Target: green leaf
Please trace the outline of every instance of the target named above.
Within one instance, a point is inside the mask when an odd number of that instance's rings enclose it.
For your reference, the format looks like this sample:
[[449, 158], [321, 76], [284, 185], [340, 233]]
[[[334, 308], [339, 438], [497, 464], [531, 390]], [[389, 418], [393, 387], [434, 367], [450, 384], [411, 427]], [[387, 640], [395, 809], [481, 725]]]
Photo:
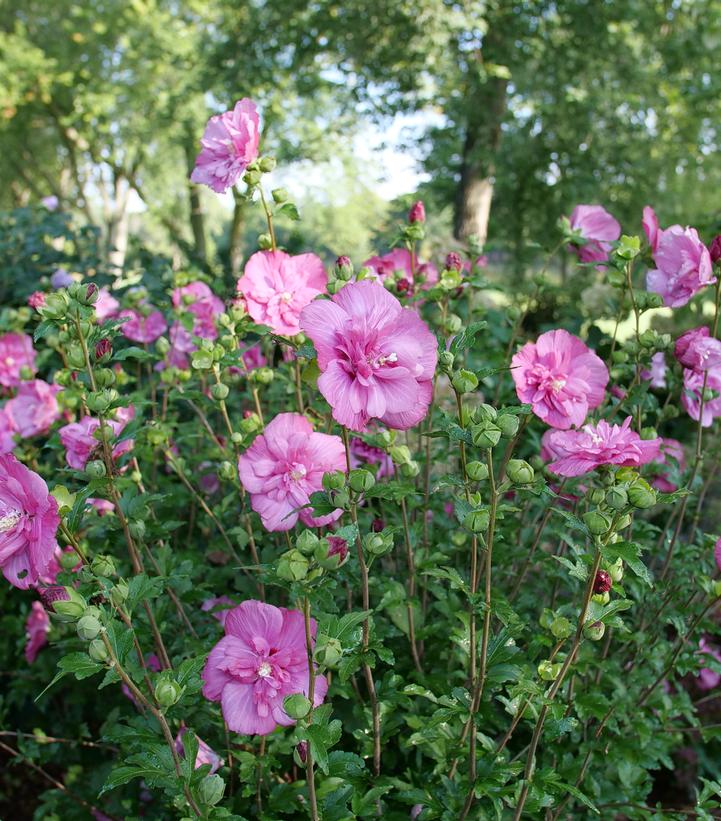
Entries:
[[604, 557], [612, 561], [620, 557], [628, 566], [634, 574], [650, 587], [653, 587], [653, 581], [647, 567], [640, 558], [641, 552], [641, 548], [637, 543], [621, 542], [606, 545], [603, 549], [603, 553]]
[[115, 353], [113, 357], [115, 361], [123, 361], [129, 359], [135, 359], [141, 362], [154, 359], [154, 357], [147, 351], [136, 346], [131, 346]]
[[300, 215], [297, 206], [292, 202], [285, 202], [274, 210], [276, 215], [282, 214], [288, 216], [292, 221], [300, 221]]
[[450, 346], [450, 352], [454, 355], [467, 349], [473, 344], [478, 333], [486, 328], [488, 323], [485, 321], [476, 321], [461, 330], [453, 339]]

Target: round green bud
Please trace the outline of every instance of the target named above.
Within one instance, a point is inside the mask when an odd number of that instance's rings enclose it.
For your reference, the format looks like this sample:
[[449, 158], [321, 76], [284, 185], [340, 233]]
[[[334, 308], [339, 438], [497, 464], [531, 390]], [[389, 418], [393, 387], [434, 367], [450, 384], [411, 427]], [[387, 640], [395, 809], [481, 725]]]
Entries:
[[630, 503], [634, 508], [641, 509], [646, 509], [651, 507], [656, 504], [657, 498], [655, 490], [643, 479], [639, 479], [628, 488], [628, 498]]
[[128, 598], [129, 590], [127, 583], [123, 581], [121, 581], [114, 585], [110, 592], [110, 598], [113, 604], [118, 607], [122, 606]]
[[212, 353], [209, 351], [201, 349], [194, 351], [191, 357], [191, 367], [195, 370], [207, 370], [212, 367], [214, 362]]
[[501, 431], [494, 423], [485, 423], [481, 425], [474, 425], [471, 429], [471, 433], [473, 444], [480, 449], [489, 449], [495, 447], [498, 443], [501, 437]]
[[605, 635], [605, 624], [599, 620], [594, 622], [585, 624], [583, 630], [584, 637], [593, 641], [598, 641]]
[[218, 470], [218, 474], [221, 479], [226, 480], [233, 480], [236, 475], [236, 468], [230, 461], [225, 460], [220, 463]]
[[286, 713], [292, 718], [298, 720], [307, 716], [311, 709], [311, 704], [308, 698], [301, 693], [295, 693], [286, 697], [283, 702], [283, 707]]
[[272, 236], [268, 233], [261, 233], [258, 237], [258, 245], [261, 250], [271, 250], [273, 243]]
[[349, 474], [348, 479], [351, 489], [357, 493], [367, 492], [375, 486], [375, 478], [370, 471], [363, 469], [352, 469]]
[[454, 389], [460, 394], [468, 393], [476, 389], [479, 383], [477, 377], [473, 372], [466, 369], [462, 369], [455, 372], [452, 377], [452, 384]]
[[64, 590], [67, 599], [60, 599], [53, 601], [51, 605], [52, 609], [59, 617], [59, 621], [66, 622], [74, 621], [82, 616], [85, 612], [87, 608], [87, 604], [84, 598], [71, 587], [65, 587]]
[[490, 517], [488, 510], [476, 510], [470, 512], [464, 517], [463, 524], [464, 526], [474, 533], [482, 533], [486, 531], [489, 525]]
[[114, 575], [116, 571], [112, 557], [102, 554], [101, 554], [94, 557], [91, 563], [91, 571], [96, 575], [106, 577], [110, 577]]
[[438, 356], [438, 363], [441, 370], [447, 373], [453, 366], [455, 358], [454, 354], [449, 351], [441, 351]]
[[528, 462], [518, 459], [510, 459], [507, 464], [506, 469], [506, 474], [512, 483], [522, 485], [533, 483], [535, 476], [535, 471]]
[[228, 398], [229, 392], [229, 387], [222, 383], [217, 383], [212, 386], [210, 390], [212, 398], [217, 401], [222, 401]]
[[345, 487], [346, 481], [346, 475], [341, 471], [333, 471], [335, 472], [324, 473], [322, 480], [322, 487], [328, 492], [334, 490], [339, 490]]
[[108, 651], [102, 640], [96, 638], [91, 641], [88, 649], [88, 653], [91, 659], [98, 662], [105, 662], [109, 657]]
[[599, 604], [606, 605], [610, 600], [610, 593], [608, 592], [593, 594], [591, 598], [595, 602]]
[[398, 446], [394, 446], [390, 448], [389, 453], [394, 464], [400, 465], [412, 461], [410, 450], [406, 445], [400, 445]]
[[420, 468], [417, 462], [413, 460], [400, 465], [400, 471], [401, 475], [405, 478], [413, 478], [419, 475]]
[[170, 351], [171, 347], [169, 340], [165, 337], [161, 336], [155, 342], [156, 349], [163, 357]]
[[79, 638], [85, 641], [90, 641], [96, 638], [102, 630], [102, 626], [97, 617], [86, 613], [78, 621], [76, 627], [77, 634]]
[[106, 468], [104, 463], [100, 460], [90, 460], [85, 467], [85, 472], [89, 477], [98, 479], [106, 476]]
[[392, 536], [387, 536], [384, 534], [369, 533], [364, 536], [363, 543], [366, 550], [370, 555], [380, 556], [392, 550], [393, 546], [393, 541]]
[[262, 367], [256, 369], [251, 372], [249, 378], [253, 381], [263, 385], [268, 385], [272, 383], [274, 378], [274, 373], [272, 369], [268, 367]]
[[622, 559], [618, 557], [615, 562], [608, 567], [608, 572], [614, 582], [621, 582], [623, 578], [624, 574], [624, 567]]
[[593, 488], [587, 492], [586, 496], [589, 502], [596, 505], [600, 504], [604, 501], [605, 497], [605, 493], [603, 489], [597, 488]]
[[292, 582], [300, 581], [307, 576], [309, 568], [309, 561], [300, 551], [295, 549], [286, 552], [279, 557], [276, 572], [279, 578]]
[[505, 438], [511, 438], [516, 435], [520, 426], [520, 422], [518, 416], [514, 414], [502, 414], [497, 417], [496, 424], [501, 431], [501, 435]]
[[296, 546], [298, 550], [307, 555], [313, 554], [320, 540], [316, 534], [311, 529], [306, 529], [300, 533], [296, 540]]
[[489, 404], [483, 403], [475, 408], [472, 413], [472, 418], [475, 423], [480, 424], [487, 422], [497, 422], [498, 414], [495, 408]]
[[613, 510], [619, 511], [624, 509], [628, 503], [628, 494], [624, 488], [617, 486], [612, 486], [605, 492], [605, 503]]
[[275, 168], [277, 163], [275, 158], [271, 156], [265, 156], [260, 158], [258, 163], [259, 167], [262, 172], [267, 173], [272, 172]]
[[271, 191], [271, 195], [274, 201], [279, 204], [283, 203], [287, 201], [289, 197], [288, 191], [283, 188], [276, 188]]
[[610, 530], [612, 522], [610, 518], [605, 514], [597, 510], [593, 510], [583, 514], [583, 520], [589, 531], [592, 535], [601, 535], [606, 533]]
[[103, 389], [111, 386], [116, 382], [116, 374], [111, 368], [101, 368], [95, 370], [95, 376], [96, 384]]
[[260, 181], [261, 177], [261, 173], [259, 169], [255, 168], [248, 168], [245, 172], [242, 179], [246, 184], [250, 187], [257, 185]]
[[573, 631], [573, 626], [570, 620], [562, 616], [557, 616], [552, 622], [550, 628], [551, 632], [556, 639], [564, 639], [569, 637]]
[[86, 364], [84, 354], [81, 347], [78, 343], [74, 343], [68, 347], [66, 351], [66, 362], [75, 370], [81, 370], [85, 368]]
[[561, 668], [561, 663], [553, 663], [548, 660], [544, 660], [539, 663], [537, 668], [539, 677], [545, 681], [554, 681], [560, 672]]
[[163, 677], [157, 684], [155, 688], [155, 698], [158, 704], [164, 709], [168, 709], [178, 702], [182, 694], [182, 688], [176, 681], [168, 677]]
[[141, 520], [133, 520], [128, 523], [128, 529], [132, 537], [135, 539], [141, 540], [145, 537], [146, 529], [145, 523]]
[[318, 663], [331, 668], [336, 666], [342, 657], [342, 646], [338, 639], [323, 635], [319, 635], [317, 639], [314, 656]]
[[223, 797], [225, 788], [225, 783], [223, 778], [216, 773], [205, 776], [198, 787], [198, 796], [202, 804], [206, 806], [213, 806], [219, 803]]
[[489, 473], [487, 465], [481, 461], [473, 460], [475, 461], [468, 462], [466, 466], [466, 472], [470, 480], [475, 481], [483, 481], [488, 478]]

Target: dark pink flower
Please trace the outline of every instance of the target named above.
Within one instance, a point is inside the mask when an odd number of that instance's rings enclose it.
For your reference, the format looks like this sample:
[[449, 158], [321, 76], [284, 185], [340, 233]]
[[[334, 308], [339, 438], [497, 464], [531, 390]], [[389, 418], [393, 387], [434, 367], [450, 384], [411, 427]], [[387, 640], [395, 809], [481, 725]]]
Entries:
[[549, 470], [558, 475], [569, 477], [580, 476], [593, 470], [602, 465], [610, 465], [628, 467], [638, 467], [658, 458], [661, 441], [659, 438], [644, 440], [630, 428], [632, 418], [627, 416], [622, 425], [610, 425], [604, 420], [600, 420], [596, 425], [590, 424], [584, 425], [582, 429], [569, 431], [561, 430], [554, 431], [549, 437], [548, 448], [557, 455], [554, 461], [549, 464]]
[[721, 537], [716, 542], [714, 546], [714, 560], [717, 568], [721, 573]]
[[300, 332], [299, 320], [302, 309], [318, 295], [326, 292], [327, 279], [322, 260], [312, 253], [291, 256], [282, 251], [260, 251], [252, 255], [246, 264], [243, 276], [238, 280], [237, 287], [246, 300], [249, 314], [257, 322], [270, 326], [274, 332], [286, 336], [293, 336]]
[[662, 231], [654, 257], [657, 268], [647, 273], [647, 289], [662, 296], [666, 307], [679, 307], [684, 305], [699, 291], [707, 285], [716, 282], [712, 272], [712, 261], [708, 250], [700, 239], [696, 230], [675, 225]]
[[[223, 765], [223, 759], [206, 743], [196, 735], [198, 743], [198, 750], [194, 764], [195, 769], [207, 764], [210, 765], [209, 774], [213, 774]], [[175, 741], [175, 749], [179, 756], [184, 757], [185, 753], [183, 742], [183, 737], [188, 731], [187, 727], [182, 727], [177, 734]]]
[[701, 371], [721, 366], [721, 341], [710, 336], [709, 327], [702, 326], [683, 333], [676, 341], [674, 353], [677, 360], [684, 366], [691, 369]]
[[323, 474], [346, 470], [345, 451], [341, 437], [315, 432], [306, 418], [297, 413], [283, 413], [275, 417], [239, 460], [239, 473], [242, 485], [250, 495], [252, 508], [260, 515], [265, 529], [272, 531], [290, 530], [299, 518], [309, 527], [323, 526], [339, 518], [341, 511], [337, 510], [327, 515], [314, 517], [307, 506], [312, 493], [321, 490]]
[[[77, 470], [83, 470], [92, 456], [99, 452], [102, 443], [93, 435], [99, 426], [99, 420], [89, 416], [84, 416], [77, 422], [66, 425], [59, 429], [60, 439], [66, 450], [66, 460], [69, 466]], [[108, 423], [117, 438], [134, 416], [134, 406], [126, 408], [118, 408], [115, 412], [115, 419], [107, 419]], [[117, 459], [124, 453], [131, 449], [134, 443], [132, 439], [127, 439], [115, 445], [112, 450], [113, 459]]]
[[42, 307], [45, 303], [46, 296], [44, 292], [40, 291], [34, 291], [30, 296], [27, 302], [29, 307], [36, 309]]
[[[309, 670], [306, 652], [304, 618], [300, 612], [277, 607], [257, 601], [245, 601], [228, 614], [225, 626], [225, 635], [211, 651], [202, 675], [204, 681], [203, 694], [207, 699], [221, 703], [223, 717], [231, 731], [247, 735], [267, 735], [278, 726], [289, 726], [295, 722], [283, 710], [283, 700], [289, 695], [309, 692]], [[320, 705], [325, 697], [328, 685], [324, 676], [315, 676], [314, 706]], [[315, 637], [317, 625], [311, 620], [311, 633]]]
[[596, 262], [606, 262], [610, 251], [612, 247], [611, 243], [619, 239], [621, 232], [621, 227], [617, 220], [600, 205], [577, 205], [571, 214], [570, 223], [572, 229], [579, 232], [586, 242], [581, 246], [572, 246], [580, 261], [585, 263]]
[[257, 158], [259, 142], [259, 118], [255, 104], [249, 98], [244, 98], [237, 102], [233, 110], [211, 117], [206, 126], [201, 142], [201, 150], [196, 159], [195, 166], [190, 178], [193, 182], [207, 185], [218, 193], [223, 193], [238, 181], [248, 165]]
[[651, 387], [661, 389], [666, 387], [666, 374], [667, 368], [665, 360], [665, 354], [662, 352], [655, 352], [651, 358], [651, 365], [650, 369], [641, 371], [641, 378], [650, 382]]
[[437, 360], [437, 341], [414, 310], [402, 307], [399, 301], [378, 283], [367, 280], [348, 284], [330, 300], [318, 300], [303, 310], [301, 328], [312, 340], [318, 353], [318, 365], [321, 371], [317, 386], [333, 409], [333, 416], [340, 424], [361, 432], [372, 418], [377, 418], [390, 428], [405, 429], [412, 427], [425, 417], [432, 397], [432, 382]]
[[147, 315], [135, 309], [124, 309], [119, 314], [120, 318], [129, 317], [128, 321], [120, 325], [120, 330], [125, 337], [133, 341], [148, 344], [153, 342], [167, 330], [167, 323], [162, 313], [156, 309], [150, 309]]
[[242, 358], [244, 366], [248, 371], [267, 366], [267, 361], [262, 351], [260, 343], [256, 343], [256, 344], [245, 347], [242, 352]]
[[14, 456], [7, 454], [0, 456], [0, 566], [6, 579], [15, 587], [26, 589], [35, 584], [47, 570], [57, 545], [56, 534], [59, 522], [57, 501], [49, 493], [44, 480], [17, 460]]
[[195, 318], [193, 333], [199, 337], [213, 340], [217, 338], [218, 333], [215, 323], [216, 316], [224, 311], [224, 305], [221, 299], [216, 296], [207, 284], [201, 281], [196, 281], [185, 286], [174, 289], [172, 293], [172, 304], [176, 309], [181, 308], [191, 313]]
[[[659, 455], [654, 461], [660, 465], [665, 465], [674, 464], [669, 459], [674, 461], [678, 464], [677, 472], [682, 472], [686, 465], [684, 452], [682, 444], [674, 439], [666, 438], [662, 438], [661, 442]], [[652, 479], [652, 486], [661, 492], [670, 493], [677, 489], [678, 485], [677, 481], [672, 481], [671, 473], [667, 470], [665, 471], [659, 470], [658, 474]]]
[[56, 397], [57, 393], [61, 390], [60, 386], [36, 379], [21, 384], [15, 397], [7, 402], [4, 409], [14, 429], [23, 439], [47, 433], [53, 423], [61, 417]]
[[648, 240], [652, 253], [656, 252], [662, 232], [659, 226], [659, 222], [654, 210], [651, 206], [645, 206], [643, 210], [642, 226]]
[[521, 402], [531, 404], [534, 413], [550, 426], [563, 429], [582, 425], [590, 409], [596, 408], [602, 403], [609, 378], [608, 370], [602, 360], [578, 338], [562, 329], [542, 333], [535, 343], [529, 342], [514, 355], [511, 364], [517, 394]]
[[35, 353], [30, 336], [19, 333], [6, 333], [0, 336], [0, 385], [7, 387], [17, 386], [21, 381], [20, 371], [24, 368], [28, 368], [33, 374], [37, 370], [35, 364]]
[[36, 601], [32, 603], [31, 610], [26, 621], [26, 639], [25, 654], [26, 659], [31, 665], [35, 660], [39, 652], [47, 642], [47, 634], [50, 628], [50, 620], [48, 615], [41, 602]]
[[178, 319], [171, 326], [168, 334], [170, 346], [164, 362], [156, 364], [156, 370], [161, 370], [168, 366], [177, 368], [181, 370], [187, 370], [190, 366], [190, 361], [188, 355], [197, 349], [197, 346], [193, 339], [192, 335], [183, 325]]
[[413, 259], [409, 250], [405, 248], [395, 248], [382, 256], [374, 256], [364, 261], [363, 266], [371, 269], [379, 279], [384, 280], [390, 277], [397, 277], [405, 280], [414, 285], [416, 278], [424, 283], [421, 287], [426, 289], [438, 282], [438, 270], [429, 263], [420, 263], [417, 259], [414, 270]]
[[210, 611], [212, 616], [224, 627], [227, 615], [236, 605], [228, 596], [222, 595], [220, 596], [204, 600], [201, 606], [201, 610], [205, 612]]
[[120, 307], [120, 303], [111, 294], [107, 287], [103, 287], [99, 291], [97, 299], [94, 305], [97, 321], [101, 324], [107, 319], [116, 316]]
[[716, 367], [703, 372], [690, 369], [683, 369], [683, 388], [681, 398], [681, 403], [691, 418], [698, 421], [701, 414], [701, 397], [705, 387], [707, 397], [704, 401], [701, 423], [703, 427], [710, 427], [716, 417], [721, 416], [721, 367]]
[[414, 202], [409, 211], [408, 216], [408, 222], [412, 224], [415, 223], [425, 223], [426, 217], [425, 207], [423, 201], [419, 200]]
[[391, 457], [383, 450], [368, 444], [358, 437], [353, 437], [350, 442], [351, 468], [357, 468], [364, 465], [378, 465], [376, 473], [376, 479], [394, 476], [394, 469]]

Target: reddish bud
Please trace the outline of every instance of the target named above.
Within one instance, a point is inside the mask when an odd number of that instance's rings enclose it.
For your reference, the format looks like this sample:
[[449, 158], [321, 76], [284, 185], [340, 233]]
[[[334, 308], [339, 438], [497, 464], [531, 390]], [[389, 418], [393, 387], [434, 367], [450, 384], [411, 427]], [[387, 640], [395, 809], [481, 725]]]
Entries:
[[384, 520], [380, 518], [377, 518], [372, 521], [371, 528], [373, 532], [379, 533], [385, 528], [385, 524]]
[[102, 338], [96, 345], [95, 350], [95, 356], [97, 360], [100, 360], [110, 356], [112, 353], [112, 345], [110, 339], [106, 338]]
[[406, 278], [400, 278], [396, 284], [396, 287], [399, 294], [408, 294], [412, 292], [412, 283]]
[[597, 571], [593, 586], [593, 590], [595, 594], [602, 594], [608, 592], [612, 586], [612, 579], [609, 573], [603, 570]]
[[55, 601], [66, 601], [70, 599], [65, 587], [58, 585], [54, 585], [48, 587], [38, 588], [38, 593], [41, 601], [46, 610], [50, 612], [54, 612], [52, 606]]
[[337, 259], [335, 264], [337, 268], [341, 268], [346, 267], [351, 265], [351, 261], [349, 257], [345, 255], [340, 255]]
[[714, 237], [709, 246], [709, 251], [711, 258], [714, 263], [721, 261], [721, 234]]
[[296, 751], [300, 760], [304, 765], [306, 761], [308, 753], [308, 743], [305, 741], [300, 741], [296, 747]]
[[451, 270], [455, 270], [459, 271], [463, 268], [461, 256], [456, 252], [449, 252], [446, 258], [445, 265], [446, 269]]
[[409, 211], [408, 218], [409, 223], [424, 223], [426, 219], [425, 209], [423, 201], [417, 200], [411, 207]]

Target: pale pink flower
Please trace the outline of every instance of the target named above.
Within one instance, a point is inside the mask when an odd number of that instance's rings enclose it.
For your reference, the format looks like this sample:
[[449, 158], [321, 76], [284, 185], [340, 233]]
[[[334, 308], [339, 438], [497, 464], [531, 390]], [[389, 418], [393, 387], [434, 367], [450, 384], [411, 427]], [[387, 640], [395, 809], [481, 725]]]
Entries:
[[45, 304], [46, 296], [44, 292], [40, 291], [34, 291], [28, 298], [27, 302], [28, 306], [34, 309], [37, 309], [41, 307]]
[[577, 205], [571, 214], [570, 223], [572, 229], [579, 232], [586, 241], [582, 246], [573, 246], [573, 249], [582, 263], [597, 262], [607, 262], [612, 242], [618, 240], [621, 234], [621, 227], [617, 220], [600, 205]]
[[346, 470], [345, 451], [341, 437], [315, 432], [307, 418], [295, 413], [283, 413], [276, 416], [239, 459], [239, 472], [241, 483], [251, 497], [252, 508], [260, 515], [264, 527], [271, 531], [290, 530], [299, 519], [309, 527], [323, 526], [339, 518], [342, 511], [338, 509], [327, 515], [314, 517], [308, 507], [310, 494], [322, 489], [322, 478], [325, 473]]
[[535, 342], [526, 343], [512, 358], [511, 370], [520, 402], [531, 404], [534, 413], [550, 426], [563, 429], [581, 425], [585, 420], [589, 410], [602, 404], [609, 377], [608, 371], [602, 360], [577, 337], [562, 329], [544, 332]]
[[423, 283], [420, 288], [426, 289], [438, 282], [438, 270], [430, 263], [421, 263], [416, 258], [415, 263], [409, 250], [405, 248], [395, 248], [384, 255], [371, 257], [364, 262], [363, 266], [371, 269], [379, 279], [384, 280], [390, 277], [398, 276], [401, 282], [404, 279], [412, 285], [416, 284], [416, 280]]
[[365, 280], [347, 285], [330, 300], [318, 300], [303, 310], [300, 326], [315, 344], [321, 375], [318, 380], [319, 390], [332, 407], [334, 420], [351, 429], [361, 432], [373, 417], [393, 429], [408, 429], [425, 417], [432, 397], [432, 382], [437, 361], [437, 341], [417, 313], [401, 306], [400, 302], [379, 283]]
[[549, 470], [558, 475], [569, 477], [580, 476], [593, 470], [602, 465], [613, 465], [621, 467], [637, 467], [657, 459], [661, 442], [659, 438], [642, 440], [638, 434], [630, 428], [632, 418], [627, 416], [622, 425], [609, 425], [604, 419], [595, 424], [586, 424], [579, 430], [554, 430], [548, 441], [548, 448], [558, 455], [549, 465]]
[[0, 455], [12, 452], [15, 446], [14, 434], [16, 433], [12, 420], [3, 406], [0, 410]]
[[[202, 675], [204, 683], [203, 694], [207, 699], [221, 703], [223, 717], [231, 731], [247, 735], [267, 735], [279, 725], [288, 726], [295, 722], [283, 710], [284, 697], [298, 693], [309, 695], [309, 672], [303, 615], [299, 612], [251, 600], [242, 603], [228, 614], [225, 626], [225, 635], [211, 651]], [[324, 676], [315, 676], [314, 707], [324, 701], [328, 686]], [[311, 619], [311, 632], [314, 639], [318, 626]]]
[[9, 332], [0, 336], [0, 385], [7, 387], [17, 386], [21, 381], [20, 371], [24, 368], [28, 368], [34, 374], [36, 370], [35, 361], [36, 354], [33, 347], [31, 337], [25, 334]]
[[[700, 689], [705, 690], [715, 689], [721, 682], [721, 674], [709, 668], [702, 668], [697, 676], [697, 682]], [[705, 637], [702, 637], [699, 643], [699, 649], [698, 654], [707, 658], [712, 658], [717, 662], [721, 663], [721, 655], [716, 648], [709, 644]]]
[[702, 326], [683, 333], [676, 341], [674, 352], [676, 358], [684, 367], [699, 371], [707, 370], [721, 366], [721, 341], [711, 336], [709, 328]]
[[[99, 420], [89, 416], [84, 416], [77, 422], [66, 425], [59, 429], [60, 439], [66, 450], [66, 460], [69, 466], [77, 470], [83, 470], [90, 459], [100, 453], [101, 443], [93, 435], [100, 425]], [[119, 408], [115, 411], [115, 419], [107, 419], [108, 423], [117, 438], [134, 416], [134, 406]], [[127, 439], [113, 446], [112, 455], [115, 460], [132, 448], [134, 443], [133, 439]]]
[[[660, 465], [670, 465], [669, 459], [675, 461], [678, 465], [678, 471], [683, 471], [685, 468], [685, 457], [682, 444], [678, 440], [667, 438], [661, 438], [661, 442], [659, 454], [655, 461]], [[670, 493], [676, 490], [679, 484], [672, 480], [672, 474], [667, 470], [665, 471], [659, 470], [658, 474], [652, 479], [651, 484], [659, 491], [665, 493]]]
[[116, 316], [120, 307], [120, 303], [112, 295], [107, 287], [104, 287], [99, 290], [97, 299], [94, 305], [97, 321], [102, 324], [107, 319]]
[[41, 199], [41, 204], [49, 211], [53, 211], [57, 209], [59, 204], [59, 198], [55, 195], [49, 195]]
[[207, 124], [201, 142], [201, 150], [197, 157], [191, 177], [192, 182], [207, 185], [218, 193], [223, 193], [238, 181], [248, 165], [257, 158], [259, 142], [259, 118], [255, 104], [249, 98], [244, 98], [237, 102], [233, 110], [211, 117]]
[[53, 423], [60, 418], [60, 412], [57, 401], [56, 396], [61, 390], [60, 385], [50, 384], [38, 379], [20, 383], [16, 396], [7, 402], [4, 409], [15, 431], [23, 438], [27, 438], [47, 433]]
[[661, 389], [666, 387], [666, 376], [667, 368], [665, 360], [665, 354], [662, 352], [655, 352], [651, 358], [651, 364], [650, 369], [645, 369], [641, 371], [641, 378], [650, 382], [651, 387]]
[[125, 337], [133, 341], [146, 344], [151, 343], [163, 334], [167, 328], [167, 323], [162, 313], [156, 309], [151, 309], [147, 315], [134, 309], [123, 309], [119, 314], [120, 319], [127, 317], [128, 321], [120, 325], [120, 330]]
[[[198, 750], [194, 764], [195, 769], [207, 764], [210, 765], [209, 774], [213, 774], [223, 765], [223, 759], [206, 743], [196, 735], [198, 743]], [[187, 727], [182, 727], [177, 734], [175, 741], [175, 749], [179, 756], [184, 757], [185, 753], [183, 742], [183, 737], [188, 731]]]
[[41, 602], [37, 601], [32, 603], [31, 610], [26, 621], [26, 643], [24, 653], [29, 664], [34, 663], [40, 650], [47, 644], [47, 634], [50, 629], [50, 620], [48, 615]]
[[390, 456], [382, 449], [368, 444], [358, 437], [353, 437], [350, 442], [351, 468], [356, 468], [367, 465], [379, 465], [375, 474], [377, 479], [394, 476], [394, 470], [393, 462]]
[[643, 210], [642, 226], [648, 240], [652, 253], [655, 254], [660, 238], [663, 233], [659, 226], [659, 222], [654, 209], [650, 206], [645, 206]]
[[172, 293], [172, 304], [176, 309], [181, 308], [191, 313], [195, 318], [193, 332], [196, 336], [213, 340], [217, 338], [218, 333], [215, 323], [215, 317], [224, 311], [224, 305], [221, 299], [216, 296], [207, 284], [201, 281], [196, 281], [187, 285], [174, 289]]
[[228, 613], [237, 605], [225, 594], [220, 596], [204, 600], [201, 606], [201, 610], [205, 612], [211, 612], [211, 615], [224, 627]]
[[45, 481], [10, 454], [0, 456], [0, 566], [6, 579], [15, 587], [26, 589], [34, 585], [47, 570], [57, 545], [56, 534], [59, 523], [58, 507], [55, 498], [50, 495]]
[[712, 262], [708, 249], [700, 239], [696, 230], [675, 225], [662, 231], [654, 257], [657, 268], [647, 273], [647, 290], [662, 295], [665, 306], [678, 307], [685, 305], [703, 287], [716, 281], [712, 271]]
[[708, 398], [704, 399], [701, 423], [704, 428], [712, 425], [714, 419], [721, 416], [721, 367], [716, 367], [703, 372], [690, 369], [683, 369], [683, 388], [681, 398], [681, 403], [691, 418], [698, 422], [701, 412], [701, 397], [705, 386]]
[[322, 260], [312, 253], [291, 256], [282, 251], [259, 251], [252, 255], [246, 264], [243, 275], [237, 282], [238, 292], [244, 296], [249, 314], [256, 322], [270, 326], [275, 333], [287, 336], [295, 335], [300, 332], [299, 321], [301, 311], [318, 295], [326, 292], [327, 279]]

